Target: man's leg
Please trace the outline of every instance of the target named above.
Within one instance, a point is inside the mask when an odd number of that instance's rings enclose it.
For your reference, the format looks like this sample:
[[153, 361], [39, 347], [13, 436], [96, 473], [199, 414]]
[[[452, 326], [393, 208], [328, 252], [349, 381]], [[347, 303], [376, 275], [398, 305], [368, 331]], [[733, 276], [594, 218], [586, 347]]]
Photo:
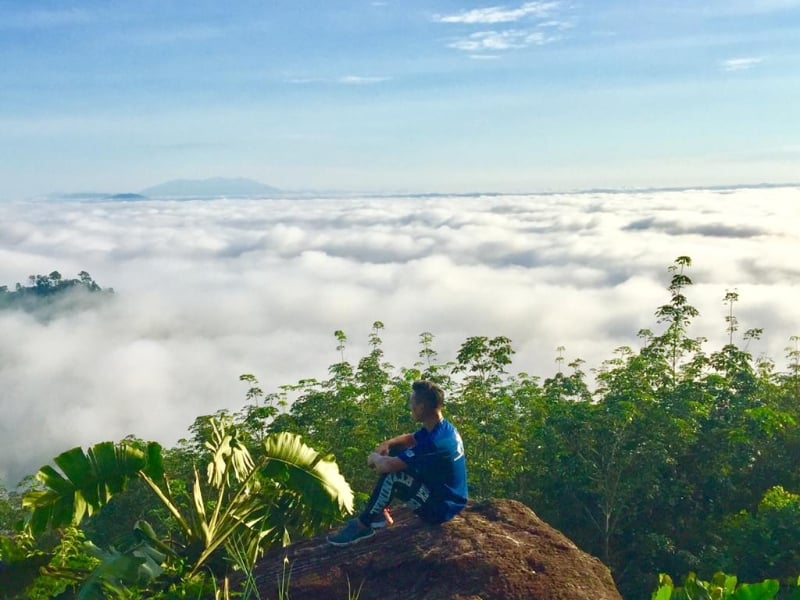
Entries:
[[402, 500], [420, 516], [425, 522], [436, 523], [441, 522], [441, 504], [432, 498], [429, 489], [418, 477], [415, 473], [409, 470], [405, 470], [381, 475], [364, 510], [359, 516], [350, 520], [339, 532], [327, 537], [328, 542], [337, 546], [347, 546], [370, 537], [374, 534], [372, 523], [384, 517], [383, 512], [394, 498]]
[[[368, 538], [374, 535], [373, 522], [377, 523], [381, 519], [385, 521], [384, 511], [398, 491], [396, 473], [382, 474], [375, 487], [365, 509], [360, 515], [347, 522], [343, 528], [334, 534], [327, 537], [329, 543], [336, 546], [348, 546]], [[403, 481], [410, 485], [410, 479], [403, 478]]]
[[369, 526], [375, 521], [383, 518], [383, 510], [388, 507], [392, 500], [396, 498], [403, 501], [425, 520], [436, 520], [436, 504], [431, 497], [430, 490], [413, 471], [404, 470], [382, 475], [375, 487], [364, 509], [358, 518], [361, 524]]

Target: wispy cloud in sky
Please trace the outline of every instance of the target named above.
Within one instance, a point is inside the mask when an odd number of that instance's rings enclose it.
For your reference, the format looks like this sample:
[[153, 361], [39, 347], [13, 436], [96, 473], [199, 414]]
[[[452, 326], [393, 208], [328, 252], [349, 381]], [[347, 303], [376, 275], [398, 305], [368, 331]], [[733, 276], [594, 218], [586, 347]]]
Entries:
[[527, 2], [516, 8], [498, 6], [474, 9], [450, 15], [439, 15], [435, 17], [436, 21], [443, 23], [478, 24], [491, 24], [515, 22], [528, 17], [534, 17], [543, 18], [549, 16], [561, 4], [557, 2]]
[[[560, 2], [527, 2], [515, 8], [499, 6], [469, 10], [454, 14], [436, 16], [434, 20], [439, 23], [482, 26], [487, 25], [496, 26], [491, 30], [480, 30], [454, 39], [447, 44], [448, 47], [470, 53], [471, 58], [480, 60], [483, 52], [499, 52], [535, 46], [540, 46], [560, 40], [560, 35], [546, 34], [542, 30], [556, 30], [563, 31], [572, 27], [571, 22], [565, 19], [557, 18], [557, 11], [562, 7]], [[502, 27], [509, 24], [509, 28]]]
[[757, 57], [740, 57], [738, 58], [733, 58], [722, 61], [721, 66], [722, 70], [727, 72], [748, 70], [757, 66], [763, 62], [763, 58]]
[[499, 51], [525, 47], [533, 45], [543, 45], [555, 41], [559, 38], [546, 35], [539, 31], [515, 30], [508, 30], [504, 31], [487, 31], [474, 33], [465, 38], [458, 39], [450, 43], [450, 47], [460, 50], [475, 52], [483, 50], [492, 51]]
[[688, 301], [702, 312], [690, 335], [708, 337], [711, 352], [726, 342], [723, 299], [726, 289], [737, 288], [741, 299], [736, 308], [742, 328], [764, 327], [764, 337], [749, 351], [768, 354], [782, 368], [787, 337], [800, 333], [797, 308], [800, 242], [795, 231], [800, 214], [797, 188], [421, 198], [268, 199], [189, 201], [0, 203], [0, 286], [26, 282], [29, 275], [57, 271], [69, 278], [84, 270], [117, 292], [112, 301], [59, 313], [46, 322], [17, 311], [0, 310], [0, 330], [11, 343], [0, 344], [0, 479], [11, 485], [67, 448], [132, 434], [170, 444], [182, 437], [197, 415], [242, 408], [245, 388], [238, 383], [240, 373], [254, 373], [268, 392], [306, 377], [323, 378], [338, 355], [333, 332], [341, 328], [349, 337], [345, 359], [354, 362], [369, 351], [368, 336], [373, 320], [383, 320], [386, 360], [397, 366], [412, 366], [418, 359], [420, 332], [431, 331], [442, 362], [453, 360], [468, 335], [509, 336], [517, 353], [511, 369], [546, 377], [556, 372], [556, 347], [565, 345], [567, 359], [583, 358], [591, 372], [623, 345], [638, 346], [637, 332], [644, 327], [658, 330], [653, 311], [668, 300], [668, 267], [679, 254], [693, 257]]

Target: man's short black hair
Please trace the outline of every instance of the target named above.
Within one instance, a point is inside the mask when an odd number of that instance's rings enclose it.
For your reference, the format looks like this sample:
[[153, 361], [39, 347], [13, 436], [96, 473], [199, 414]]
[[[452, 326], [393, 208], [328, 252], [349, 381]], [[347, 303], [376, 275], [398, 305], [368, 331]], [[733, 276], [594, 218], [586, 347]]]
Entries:
[[442, 408], [444, 401], [444, 392], [436, 383], [424, 380], [420, 380], [412, 383], [412, 389], [414, 400], [424, 404], [427, 410], [434, 410]]

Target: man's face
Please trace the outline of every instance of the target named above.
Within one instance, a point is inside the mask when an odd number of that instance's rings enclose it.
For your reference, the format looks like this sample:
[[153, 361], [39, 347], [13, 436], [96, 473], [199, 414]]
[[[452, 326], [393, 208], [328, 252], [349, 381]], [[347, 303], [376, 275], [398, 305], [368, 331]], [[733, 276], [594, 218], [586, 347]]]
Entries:
[[424, 403], [416, 401], [413, 391], [409, 396], [408, 403], [408, 407], [410, 411], [413, 422], [420, 422], [423, 420], [424, 412]]

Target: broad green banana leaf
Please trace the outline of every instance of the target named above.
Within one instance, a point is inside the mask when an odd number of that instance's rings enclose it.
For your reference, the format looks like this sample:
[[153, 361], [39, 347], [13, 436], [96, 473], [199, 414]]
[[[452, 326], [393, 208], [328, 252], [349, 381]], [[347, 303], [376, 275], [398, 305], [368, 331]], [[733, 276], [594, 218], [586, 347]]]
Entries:
[[48, 465], [41, 467], [35, 478], [42, 484], [43, 489], [30, 491], [22, 497], [22, 506], [31, 511], [27, 520], [26, 527], [33, 535], [37, 535], [49, 528], [56, 528], [71, 524], [79, 524], [85, 516], [90, 515], [103, 506], [115, 495], [125, 490], [128, 482], [144, 471], [157, 479], [163, 477], [163, 468], [160, 445], [150, 441], [144, 450], [125, 443], [102, 442], [92, 446], [85, 454], [79, 446], [57, 456], [54, 461], [60, 471]]
[[304, 444], [299, 436], [285, 432], [266, 437], [262, 446], [263, 453], [258, 466], [262, 488], [253, 495], [260, 497], [269, 526], [262, 529], [280, 531], [283, 543], [287, 542], [288, 530], [293, 529], [302, 533], [308, 533], [333, 523], [343, 515], [353, 513], [354, 494], [332, 457], [320, 455], [317, 451]]
[[285, 431], [266, 438], [263, 443], [263, 455], [260, 473], [263, 477], [281, 482], [287, 487], [303, 494], [309, 502], [318, 503], [322, 506], [329, 504], [335, 506], [337, 511], [352, 513], [354, 495], [332, 456], [323, 456], [317, 451], [303, 443], [299, 436]]

